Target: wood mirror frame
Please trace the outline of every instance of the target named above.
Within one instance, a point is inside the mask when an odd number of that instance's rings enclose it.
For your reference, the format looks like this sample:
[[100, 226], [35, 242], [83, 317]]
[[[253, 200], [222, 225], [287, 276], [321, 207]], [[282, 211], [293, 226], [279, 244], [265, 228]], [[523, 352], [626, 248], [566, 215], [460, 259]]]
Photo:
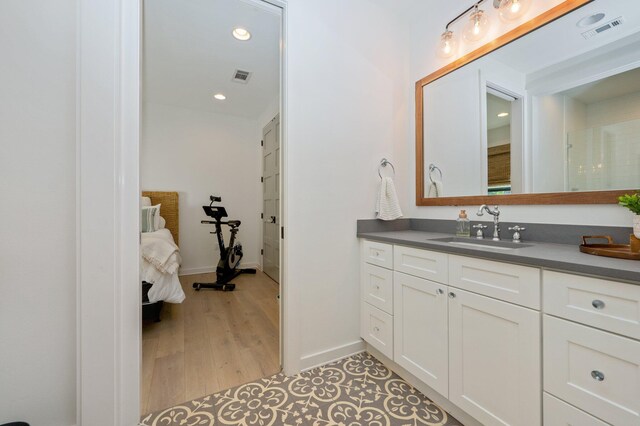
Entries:
[[565, 0], [565, 1], [534, 18], [460, 58], [416, 82], [415, 92], [416, 100], [416, 206], [443, 206], [485, 204], [520, 205], [543, 204], [610, 204], [617, 203], [617, 197], [634, 190], [541, 193], [498, 195], [490, 195], [426, 198], [424, 194], [424, 187], [425, 169], [424, 165], [423, 98], [423, 88], [428, 84], [490, 53], [595, 0]]

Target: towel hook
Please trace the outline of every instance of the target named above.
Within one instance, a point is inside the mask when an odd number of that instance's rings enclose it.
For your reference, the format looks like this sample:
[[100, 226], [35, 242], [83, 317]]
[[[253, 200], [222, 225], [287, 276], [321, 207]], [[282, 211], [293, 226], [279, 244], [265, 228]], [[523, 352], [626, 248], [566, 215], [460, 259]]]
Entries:
[[432, 178], [432, 173], [437, 170], [440, 176], [440, 181], [442, 181], [443, 175], [441, 169], [436, 166], [432, 163], [428, 166], [429, 170], [429, 178], [432, 183], [434, 183], [433, 176]]
[[382, 159], [378, 168], [378, 173], [381, 180], [382, 178], [381, 169], [389, 165], [393, 171], [393, 177], [395, 177], [395, 169], [392, 163], [387, 160], [386, 158], [382, 158]]

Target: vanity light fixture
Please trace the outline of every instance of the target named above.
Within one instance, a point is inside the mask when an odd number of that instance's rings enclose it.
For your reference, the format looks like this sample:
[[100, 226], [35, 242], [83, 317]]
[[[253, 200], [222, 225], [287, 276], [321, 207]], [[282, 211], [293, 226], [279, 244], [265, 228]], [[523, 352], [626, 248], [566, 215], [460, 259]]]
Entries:
[[447, 29], [441, 36], [439, 46], [437, 52], [440, 57], [444, 58], [448, 58], [454, 55], [457, 49], [457, 41], [453, 32]]
[[494, 0], [494, 7], [499, 9], [499, 15], [502, 20], [507, 21], [513, 21], [518, 19], [522, 17], [528, 10], [531, 5], [532, 0]]
[[246, 29], [241, 27], [237, 27], [233, 29], [232, 34], [235, 39], [242, 41], [248, 41], [251, 37], [251, 33]]
[[484, 11], [479, 9], [477, 3], [475, 6], [475, 10], [471, 13], [469, 22], [465, 26], [463, 33], [463, 36], [466, 41], [473, 42], [477, 41], [481, 39], [486, 35], [488, 31], [490, 26], [489, 20], [486, 15]]
[[503, 113], [498, 113], [497, 116], [501, 118], [509, 116], [509, 113], [507, 112], [501, 112]]
[[[448, 58], [454, 55], [457, 49], [457, 41], [454, 32], [449, 29], [450, 26], [471, 11], [475, 9], [470, 22], [467, 26], [471, 23], [470, 37], [475, 37], [476, 28], [479, 33], [482, 27], [480, 24], [483, 17], [486, 19], [482, 13], [477, 14], [479, 5], [486, 0], [480, 0], [449, 22], [446, 26], [444, 31], [441, 36], [437, 51], [438, 56], [444, 58]], [[477, 20], [478, 26], [475, 26], [474, 16], [479, 20]], [[464, 35], [466, 40], [467, 38], [467, 32], [465, 27]], [[467, 40], [477, 40], [472, 38], [471, 38]]]
[[221, 93], [218, 93], [214, 95], [214, 98], [221, 101], [226, 99], [226, 97], [225, 95]]
[[[469, 21], [465, 26], [463, 32], [463, 37], [466, 42], [475, 42], [480, 40], [487, 35], [490, 26], [490, 22], [485, 12], [478, 7], [486, 0], [478, 0], [471, 6], [448, 23], [440, 38], [437, 53], [439, 57], [448, 58], [455, 54], [457, 49], [457, 42], [455, 33], [449, 27], [470, 12]], [[498, 11], [501, 20], [508, 22], [517, 20], [526, 14], [530, 7], [533, 0], [493, 0], [493, 5]]]

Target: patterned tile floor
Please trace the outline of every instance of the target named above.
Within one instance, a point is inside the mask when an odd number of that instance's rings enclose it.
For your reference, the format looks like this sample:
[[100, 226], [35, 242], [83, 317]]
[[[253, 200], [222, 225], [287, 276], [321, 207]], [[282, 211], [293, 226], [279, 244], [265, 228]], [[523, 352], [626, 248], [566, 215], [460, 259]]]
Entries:
[[293, 376], [279, 374], [145, 416], [141, 421], [141, 426], [169, 426], [173, 425], [202, 426], [216, 425], [305, 426], [353, 426], [418, 425], [461, 426], [459, 422], [390, 370], [368, 353], [363, 353]]

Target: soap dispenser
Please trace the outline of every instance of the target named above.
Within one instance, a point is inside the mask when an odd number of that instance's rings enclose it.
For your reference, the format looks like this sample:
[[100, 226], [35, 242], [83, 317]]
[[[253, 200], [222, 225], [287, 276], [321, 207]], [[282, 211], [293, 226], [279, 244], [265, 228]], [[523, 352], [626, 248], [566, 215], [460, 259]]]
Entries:
[[467, 216], [466, 210], [461, 210], [458, 217], [456, 225], [456, 236], [465, 237], [470, 237], [470, 221]]

